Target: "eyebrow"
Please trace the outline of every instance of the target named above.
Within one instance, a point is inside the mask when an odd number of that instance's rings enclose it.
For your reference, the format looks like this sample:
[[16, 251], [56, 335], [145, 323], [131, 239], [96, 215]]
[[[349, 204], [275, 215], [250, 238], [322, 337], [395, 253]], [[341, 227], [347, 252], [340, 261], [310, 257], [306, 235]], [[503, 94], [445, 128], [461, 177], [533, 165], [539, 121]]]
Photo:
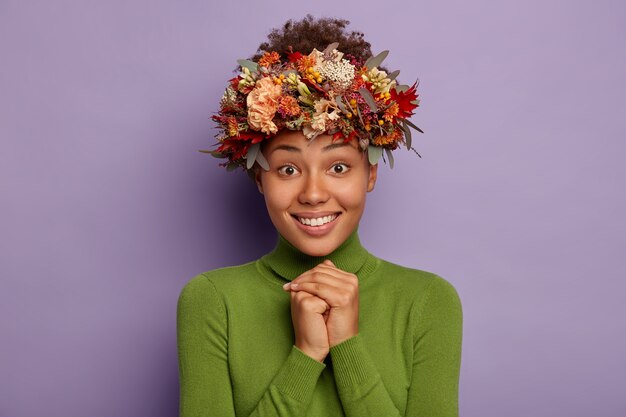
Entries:
[[328, 151], [333, 149], [342, 147], [347, 146], [351, 146], [350, 142], [340, 142], [336, 143], [332, 143], [329, 145], [325, 146], [322, 150], [323, 151]]
[[[285, 150], [291, 152], [301, 152], [301, 148], [290, 145], [282, 144], [284, 145], [279, 145], [274, 148], [274, 149], [269, 152], [272, 153], [275, 151], [280, 149]], [[325, 152], [329, 151], [333, 149], [342, 147], [346, 146], [350, 146], [350, 142], [340, 142], [338, 143], [333, 143], [322, 148], [322, 151]]]
[[301, 152], [300, 148], [289, 145], [279, 145], [272, 149], [270, 153], [270, 154], [273, 153], [273, 152], [281, 149], [284, 150], [291, 152]]

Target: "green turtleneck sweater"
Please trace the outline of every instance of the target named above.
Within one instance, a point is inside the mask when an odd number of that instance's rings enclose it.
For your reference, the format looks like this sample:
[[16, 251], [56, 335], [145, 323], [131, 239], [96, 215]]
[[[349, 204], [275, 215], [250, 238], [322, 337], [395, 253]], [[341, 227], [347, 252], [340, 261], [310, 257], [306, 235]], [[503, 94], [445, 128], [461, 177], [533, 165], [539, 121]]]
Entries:
[[[334, 252], [324, 257], [313, 257], [303, 254], [280, 235], [273, 251], [257, 260], [241, 265], [222, 268], [200, 274], [188, 281], [180, 293], [177, 311], [177, 336], [180, 385], [180, 417], [331, 417], [338, 416], [361, 417], [458, 417], [458, 386], [461, 357], [462, 329], [462, 308], [457, 292], [449, 282], [430, 272], [407, 268], [375, 257], [361, 245], [357, 229]], [[325, 260], [330, 258], [337, 268], [357, 275], [359, 282], [359, 333], [332, 347], [323, 363], [311, 358], [296, 347], [290, 312], [290, 295], [281, 286]]]

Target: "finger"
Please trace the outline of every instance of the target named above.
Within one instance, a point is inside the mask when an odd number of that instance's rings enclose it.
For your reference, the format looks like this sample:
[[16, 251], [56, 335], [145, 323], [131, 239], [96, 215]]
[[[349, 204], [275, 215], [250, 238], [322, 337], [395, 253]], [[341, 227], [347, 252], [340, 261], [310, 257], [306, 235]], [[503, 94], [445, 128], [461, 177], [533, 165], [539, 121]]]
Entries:
[[318, 270], [307, 274], [303, 274], [297, 278], [290, 282], [286, 286], [282, 287], [287, 290], [295, 289], [301, 284], [307, 282], [319, 283], [338, 288], [341, 288], [346, 286], [345, 282], [335, 276], [329, 274]]
[[353, 274], [342, 270], [333, 265], [322, 263], [312, 269], [311, 271], [318, 270], [323, 271], [340, 279], [347, 281], [355, 280], [356, 276]]
[[317, 312], [321, 314], [322, 313], [328, 311], [331, 307], [326, 301], [321, 298], [314, 295], [305, 291], [292, 291], [291, 294], [291, 299], [293, 304], [298, 304], [308, 310]]
[[317, 278], [326, 275], [331, 277], [338, 283], [342, 283], [339, 285], [344, 285], [349, 284], [358, 286], [358, 278], [353, 274], [321, 264], [290, 281], [293, 283], [304, 281], [317, 281]]
[[317, 282], [303, 282], [303, 283], [292, 285], [292, 292], [305, 291], [322, 299], [329, 305], [332, 307], [339, 307], [347, 305], [355, 298], [355, 296], [352, 291], [348, 289], [331, 286]]

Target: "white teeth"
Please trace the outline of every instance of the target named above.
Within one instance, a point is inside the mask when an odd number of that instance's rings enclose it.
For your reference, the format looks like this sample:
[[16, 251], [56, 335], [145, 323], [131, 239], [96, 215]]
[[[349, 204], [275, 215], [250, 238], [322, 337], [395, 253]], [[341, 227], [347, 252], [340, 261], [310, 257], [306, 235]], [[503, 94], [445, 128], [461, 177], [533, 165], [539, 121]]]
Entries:
[[334, 214], [332, 215], [318, 218], [314, 218], [312, 219], [299, 217], [298, 220], [303, 224], [313, 226], [320, 226], [324, 224], [328, 223], [334, 220], [337, 216], [338, 215]]

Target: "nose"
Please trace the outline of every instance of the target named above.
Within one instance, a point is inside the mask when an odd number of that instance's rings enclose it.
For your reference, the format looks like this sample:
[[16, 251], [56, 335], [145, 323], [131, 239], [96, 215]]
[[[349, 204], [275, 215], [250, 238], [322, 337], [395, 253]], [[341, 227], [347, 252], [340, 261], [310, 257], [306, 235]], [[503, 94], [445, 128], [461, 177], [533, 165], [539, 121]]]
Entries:
[[299, 202], [302, 204], [316, 205], [327, 201], [329, 197], [328, 186], [322, 174], [312, 172], [307, 174], [304, 181], [302, 181], [302, 188], [298, 198]]

